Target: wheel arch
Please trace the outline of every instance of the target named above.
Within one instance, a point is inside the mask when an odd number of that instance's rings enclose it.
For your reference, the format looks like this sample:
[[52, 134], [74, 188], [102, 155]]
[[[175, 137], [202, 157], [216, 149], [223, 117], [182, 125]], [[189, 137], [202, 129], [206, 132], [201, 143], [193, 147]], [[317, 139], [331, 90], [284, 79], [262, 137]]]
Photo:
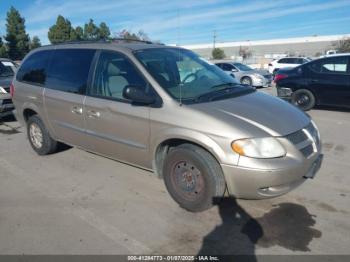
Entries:
[[212, 155], [215, 160], [220, 164], [225, 156], [225, 153], [217, 143], [209, 137], [205, 135], [198, 132], [191, 131], [189, 132], [194, 132], [197, 136], [190, 135], [192, 136], [180, 135], [172, 135], [168, 134], [168, 135], [158, 139], [153, 144], [153, 169], [157, 175], [157, 176], [162, 177], [162, 169], [165, 158], [171, 148], [185, 143], [194, 145], [200, 147], [205, 150]]

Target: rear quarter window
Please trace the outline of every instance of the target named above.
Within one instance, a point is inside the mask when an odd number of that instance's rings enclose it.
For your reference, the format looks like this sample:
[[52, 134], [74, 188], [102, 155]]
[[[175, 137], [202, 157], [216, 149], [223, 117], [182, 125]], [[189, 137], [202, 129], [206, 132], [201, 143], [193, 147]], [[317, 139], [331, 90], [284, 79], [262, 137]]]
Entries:
[[79, 94], [85, 93], [86, 88], [91, 64], [96, 50], [92, 49], [56, 49], [50, 61], [50, 65], [48, 75], [46, 86], [48, 88], [61, 91]]
[[47, 78], [47, 71], [49, 59], [52, 52], [53, 51], [46, 50], [44, 51], [39, 51], [34, 53], [27, 58], [20, 67], [17, 73], [16, 78], [17, 81], [25, 82], [37, 85], [45, 85]]

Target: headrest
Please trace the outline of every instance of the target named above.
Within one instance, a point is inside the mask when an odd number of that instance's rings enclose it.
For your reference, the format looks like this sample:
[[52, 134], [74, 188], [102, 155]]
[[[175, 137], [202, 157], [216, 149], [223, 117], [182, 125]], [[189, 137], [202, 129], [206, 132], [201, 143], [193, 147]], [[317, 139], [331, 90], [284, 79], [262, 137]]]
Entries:
[[119, 68], [113, 64], [111, 63], [109, 63], [108, 66], [108, 75], [111, 76], [115, 76], [120, 75], [121, 72]]

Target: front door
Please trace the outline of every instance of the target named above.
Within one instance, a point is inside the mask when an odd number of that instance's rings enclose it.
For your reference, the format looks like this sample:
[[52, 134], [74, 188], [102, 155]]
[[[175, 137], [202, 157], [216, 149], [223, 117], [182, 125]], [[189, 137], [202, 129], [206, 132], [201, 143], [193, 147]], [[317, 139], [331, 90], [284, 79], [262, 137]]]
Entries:
[[150, 121], [149, 120], [150, 109], [148, 106], [134, 105], [129, 101], [123, 97], [123, 90], [126, 86], [130, 85], [142, 88], [149, 89], [150, 87], [130, 60], [125, 56], [117, 52], [111, 51], [101, 51], [96, 66], [94, 79], [85, 101], [86, 132], [89, 140], [89, 145], [88, 149], [95, 152], [109, 157], [141, 166], [151, 168], [151, 157], [149, 153]]

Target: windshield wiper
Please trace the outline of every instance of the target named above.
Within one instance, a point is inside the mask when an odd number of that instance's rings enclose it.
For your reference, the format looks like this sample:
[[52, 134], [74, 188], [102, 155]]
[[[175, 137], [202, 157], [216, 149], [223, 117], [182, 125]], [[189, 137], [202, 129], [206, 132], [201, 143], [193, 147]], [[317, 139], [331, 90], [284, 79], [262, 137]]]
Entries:
[[[230, 86], [230, 88], [233, 86], [237, 85], [237, 83], [229, 82], [228, 83], [224, 83], [212, 86], [211, 89], [215, 89], [220, 87], [229, 86]], [[218, 90], [222, 90], [224, 89], [220, 89]], [[226, 89], [228, 88], [223, 88]]]
[[[198, 102], [206, 98], [209, 99], [213, 97], [216, 97], [217, 95], [222, 96], [222, 95], [231, 93], [230, 91], [237, 89], [233, 87], [233, 86], [237, 85], [234, 83], [230, 83], [231, 85], [227, 87], [222, 88], [205, 93], [200, 95], [196, 97], [195, 97], [194, 101], [197, 102]], [[223, 84], [212, 87], [213, 88], [218, 88], [227, 85], [227, 83], [225, 84]]]

